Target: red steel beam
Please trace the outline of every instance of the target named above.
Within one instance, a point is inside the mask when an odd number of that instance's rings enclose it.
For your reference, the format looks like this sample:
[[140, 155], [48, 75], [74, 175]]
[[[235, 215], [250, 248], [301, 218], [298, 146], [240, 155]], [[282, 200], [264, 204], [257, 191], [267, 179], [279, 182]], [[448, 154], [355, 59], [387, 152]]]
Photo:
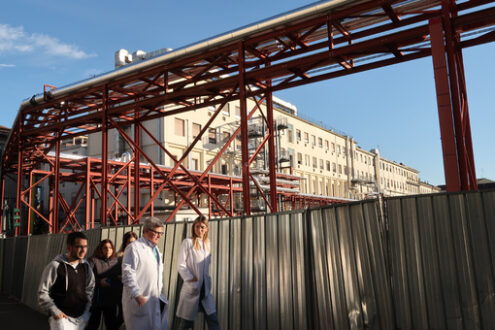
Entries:
[[242, 175], [243, 197], [243, 212], [247, 215], [251, 215], [250, 186], [250, 167], [249, 160], [248, 137], [248, 124], [246, 100], [245, 71], [245, 54], [243, 41], [238, 43], [238, 59], [239, 73], [238, 78], [240, 110], [241, 120], [241, 142], [242, 164]]

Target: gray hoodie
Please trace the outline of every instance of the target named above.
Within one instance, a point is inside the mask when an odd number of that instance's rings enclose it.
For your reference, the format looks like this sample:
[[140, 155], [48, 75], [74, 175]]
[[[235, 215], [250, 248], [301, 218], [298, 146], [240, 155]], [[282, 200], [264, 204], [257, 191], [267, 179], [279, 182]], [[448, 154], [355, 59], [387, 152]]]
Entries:
[[82, 322], [86, 322], [89, 318], [89, 311], [95, 283], [93, 273], [88, 263], [84, 260], [75, 265], [68, 262], [66, 254], [61, 254], [52, 260], [44, 269], [40, 282], [38, 292], [38, 299], [41, 309], [46, 312], [51, 316], [55, 316], [63, 312], [69, 316], [69, 321], [78, 324]]

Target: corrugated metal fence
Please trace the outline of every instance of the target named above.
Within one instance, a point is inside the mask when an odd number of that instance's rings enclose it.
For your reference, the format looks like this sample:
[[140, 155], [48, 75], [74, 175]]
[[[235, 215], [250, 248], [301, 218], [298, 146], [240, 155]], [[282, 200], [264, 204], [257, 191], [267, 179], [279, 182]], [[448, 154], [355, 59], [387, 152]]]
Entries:
[[[211, 221], [212, 263], [213, 292], [222, 329], [434, 329], [495, 329], [495, 191], [443, 194], [384, 199], [383, 204], [376, 200], [295, 212]], [[45, 235], [0, 240], [0, 280], [2, 292], [18, 297], [28, 306], [37, 309], [36, 290], [43, 267], [56, 255], [65, 251], [65, 235]], [[171, 303], [169, 317], [172, 323], [181, 283], [176, 268], [176, 259], [182, 239], [190, 234], [191, 224], [178, 223], [165, 226], [166, 236], [159, 242], [164, 255], [164, 290]], [[110, 238], [120, 247], [124, 231], [133, 230], [140, 234], [140, 226], [95, 229], [87, 232], [91, 252], [101, 239]], [[194, 329], [204, 329], [203, 320], [201, 316]]]

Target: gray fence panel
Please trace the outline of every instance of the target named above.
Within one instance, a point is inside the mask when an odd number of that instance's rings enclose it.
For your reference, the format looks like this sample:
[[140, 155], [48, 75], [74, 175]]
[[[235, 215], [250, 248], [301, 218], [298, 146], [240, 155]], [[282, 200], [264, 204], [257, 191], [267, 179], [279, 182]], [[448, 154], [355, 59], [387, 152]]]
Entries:
[[48, 248], [50, 239], [52, 235], [40, 235], [38, 236], [33, 236], [29, 237], [29, 241], [26, 260], [26, 270], [24, 274], [23, 287], [23, 292], [21, 301], [28, 306], [33, 309], [40, 311], [38, 304], [37, 290], [44, 269], [49, 262], [53, 259]]
[[468, 220], [466, 216], [466, 211], [464, 203], [464, 194], [454, 194], [449, 196], [450, 210], [450, 216], [452, 223], [452, 228], [455, 256], [460, 285], [460, 289], [461, 305], [465, 328], [473, 329], [477, 329], [481, 328], [480, 312], [478, 303], [474, 271], [472, 263], [472, 254], [470, 241]]
[[254, 287], [255, 289], [254, 272], [255, 263], [260, 261], [254, 259], [253, 242], [254, 235], [253, 232], [253, 218], [247, 217], [241, 221], [241, 259], [241, 307], [242, 315], [241, 330], [254, 329]]
[[387, 200], [387, 206], [388, 222], [390, 230], [390, 253], [391, 273], [394, 303], [394, 307], [396, 312], [396, 328], [407, 329], [412, 328], [412, 321], [410, 301], [408, 275], [406, 260], [406, 246], [404, 240], [404, 234], [402, 214], [401, 203], [401, 199]]
[[492, 273], [495, 279], [495, 221], [495, 192], [483, 192], [482, 195], [483, 207], [485, 223], [486, 227], [486, 231], [488, 235], [489, 253], [491, 257], [490, 263], [492, 268]]
[[495, 304], [494, 275], [492, 271], [489, 242], [489, 234], [487, 231], [484, 215], [482, 199], [480, 193], [466, 193], [465, 195], [467, 220], [469, 225], [470, 233], [470, 238], [473, 254], [473, 263], [475, 276], [478, 301], [480, 308], [480, 312], [481, 324], [483, 328], [495, 327]]
[[379, 211], [380, 203], [363, 203], [363, 212], [365, 220], [367, 238], [367, 242], [369, 250], [370, 264], [375, 290], [379, 324], [379, 329], [395, 329], [395, 316], [390, 285], [390, 276], [389, 267], [387, 237], [385, 225], [382, 221]]
[[427, 310], [429, 328], [440, 329], [446, 329], [447, 326], [445, 322], [446, 317], [444, 312], [445, 308], [442, 293], [441, 281], [439, 265], [439, 258], [437, 248], [437, 238], [435, 224], [436, 219], [434, 219], [432, 204], [432, 197], [417, 197], [417, 218], [419, 231], [421, 256], [424, 271], [423, 272], [426, 298], [426, 305], [424, 306]]
[[[335, 211], [332, 207], [324, 210], [310, 210], [308, 220], [310, 223], [310, 232], [309, 232], [312, 266], [312, 275], [314, 278], [314, 285], [313, 290], [316, 307], [313, 311], [313, 317], [317, 320], [315, 326], [320, 329], [333, 328], [333, 319], [340, 320], [339, 316], [340, 314], [336, 308], [340, 308], [345, 306], [345, 301], [340, 305], [335, 305], [335, 296], [341, 291], [334, 286], [334, 275], [332, 262], [338, 262], [340, 258], [335, 258], [332, 254], [335, 250], [326, 244], [338, 244], [338, 237], [332, 235], [331, 231], [327, 230], [327, 226], [335, 225], [335, 220], [330, 218], [329, 214]], [[339, 329], [339, 321], [334, 324]], [[345, 327], [340, 327], [341, 330]]]
[[266, 277], [267, 285], [266, 289], [267, 303], [267, 329], [280, 329], [280, 286], [281, 284], [279, 278], [279, 258], [277, 224], [277, 215], [267, 215], [266, 218], [265, 228], [266, 232]]
[[230, 246], [230, 220], [218, 220], [217, 241], [218, 243], [217, 261], [216, 288], [217, 306], [220, 327], [228, 330], [229, 324], [229, 317], [230, 313], [229, 309], [230, 285], [229, 281], [230, 277], [230, 270], [229, 268], [230, 264], [229, 260], [230, 256], [229, 250]]
[[4, 240], [4, 261], [2, 283], [2, 291], [4, 294], [11, 295], [13, 294], [14, 266], [15, 258], [15, 248], [16, 238], [8, 238]]
[[263, 330], [267, 329], [267, 293], [266, 262], [266, 218], [263, 216], [257, 216], [253, 218], [253, 259], [254, 263], [253, 274], [253, 293], [254, 299], [253, 303], [254, 315], [254, 329], [258, 329]]
[[410, 294], [411, 304], [412, 322], [413, 328], [420, 329], [424, 329], [428, 328], [428, 317], [425, 309], [426, 305], [424, 281], [420, 245], [416, 205], [416, 198], [406, 198], [402, 200], [402, 213], [403, 221], [405, 250]]
[[293, 329], [293, 307], [292, 284], [292, 275], [291, 254], [292, 246], [290, 238], [291, 238], [291, 223], [290, 214], [278, 214], [277, 229], [278, 236], [277, 240], [278, 246], [277, 248], [279, 257], [278, 258], [278, 266], [279, 274], [277, 282], [279, 283], [280, 295], [279, 293], [280, 301], [280, 327], [283, 329]]
[[346, 296], [346, 303], [350, 329], [359, 329], [363, 327], [363, 319], [361, 305], [361, 298], [359, 294], [359, 287], [357, 277], [356, 261], [352, 236], [353, 236], [350, 219], [349, 206], [336, 208], [337, 222], [340, 238], [340, 249], [344, 281], [344, 285]]
[[187, 225], [183, 223], [178, 223], [176, 224], [167, 224], [165, 229], [167, 237], [167, 241], [172, 239], [172, 244], [166, 244], [164, 254], [164, 274], [169, 277], [168, 290], [165, 288], [169, 302], [169, 312], [168, 317], [170, 325], [174, 325], [175, 319], [176, 308], [178, 301], [181, 286], [178, 284], [181, 283], [180, 277], [177, 270], [177, 260], [179, 251], [183, 240], [186, 236]]
[[437, 235], [437, 246], [439, 258], [439, 266], [441, 281], [442, 296], [445, 306], [445, 312], [446, 324], [448, 329], [464, 329], [463, 318], [461, 308], [460, 287], [461, 283], [458, 276], [455, 255], [453, 231], [448, 199], [447, 195], [433, 196], [434, 213], [433, 211], [435, 228]]
[[5, 253], [4, 249], [5, 239], [0, 239], [0, 292], [3, 292], [3, 275], [5, 266], [4, 265], [4, 253]]
[[[101, 241], [102, 240], [108, 237], [109, 236], [103, 237], [105, 236], [102, 236], [105, 229], [101, 228], [96, 228], [98, 229], [92, 229], [84, 232], [88, 238], [88, 248], [87, 257], [89, 257], [93, 255], [98, 245]], [[108, 231], [105, 232], [108, 234]]]
[[293, 329], [309, 329], [313, 327], [308, 322], [308, 317], [311, 318], [309, 315], [307, 290], [304, 288], [310, 288], [306, 269], [309, 269], [309, 261], [306, 255], [305, 250], [306, 243], [305, 239], [306, 233], [304, 225], [305, 224], [302, 213], [298, 212], [290, 215], [291, 234], [290, 239], [292, 243], [291, 263], [292, 271], [293, 313], [294, 317], [293, 324]]
[[373, 280], [373, 276], [370, 263], [370, 258], [366, 234], [365, 221], [363, 211], [362, 204], [356, 204], [349, 207], [349, 221], [352, 227], [352, 233], [356, 263], [357, 278], [359, 285], [360, 304], [362, 307], [362, 311], [363, 327], [371, 329], [381, 329], [377, 313], [377, 302]]
[[242, 243], [241, 234], [241, 218], [235, 218], [230, 220], [230, 230], [229, 249], [230, 253], [229, 258], [229, 293], [230, 291], [229, 300], [229, 329], [240, 329], [241, 327], [241, 283], [241, 241]]
[[22, 299], [23, 279], [25, 273], [27, 252], [28, 246], [29, 241], [27, 236], [16, 238], [15, 243], [15, 249], [14, 256], [15, 258], [13, 270], [13, 280], [12, 278], [13, 289], [12, 293], [16, 298], [20, 300]]

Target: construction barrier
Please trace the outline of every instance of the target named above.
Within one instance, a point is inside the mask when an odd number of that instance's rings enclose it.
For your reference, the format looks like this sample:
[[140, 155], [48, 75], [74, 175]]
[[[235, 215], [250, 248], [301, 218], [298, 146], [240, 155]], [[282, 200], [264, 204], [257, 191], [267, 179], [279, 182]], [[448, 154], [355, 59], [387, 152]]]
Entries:
[[[495, 322], [495, 197], [495, 191], [410, 196], [358, 202], [301, 211], [214, 220], [210, 222], [212, 291], [217, 307], [220, 324], [223, 329], [427, 329], [492, 329]], [[37, 309], [37, 287], [43, 268], [55, 255], [65, 252], [65, 234], [0, 239], [0, 280], [2, 292], [16, 297], [32, 308]], [[170, 302], [169, 320], [173, 325], [178, 295], [182, 284], [176, 268], [178, 251], [182, 240], [190, 235], [192, 223], [168, 223], [159, 246], [164, 255], [164, 290]], [[124, 233], [130, 230], [140, 234], [141, 226], [107, 227], [87, 231], [90, 254], [101, 239], [111, 238], [118, 250]], [[194, 329], [204, 329], [204, 318], [200, 316]]]

